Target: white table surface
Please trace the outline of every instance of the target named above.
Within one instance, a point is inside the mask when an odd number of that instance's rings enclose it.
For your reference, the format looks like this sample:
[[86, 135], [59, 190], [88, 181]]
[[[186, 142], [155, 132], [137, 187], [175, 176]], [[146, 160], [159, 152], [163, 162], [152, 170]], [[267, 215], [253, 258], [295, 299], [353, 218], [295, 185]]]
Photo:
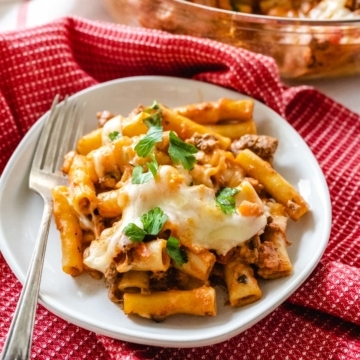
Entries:
[[[97, 20], [115, 22], [108, 13], [103, 3], [103, 0], [0, 0], [0, 32], [39, 25], [63, 16], [70, 15], [74, 15], [93, 20]], [[360, 75], [346, 78], [296, 82], [287, 82], [288, 85], [312, 85], [320, 91], [360, 115]]]

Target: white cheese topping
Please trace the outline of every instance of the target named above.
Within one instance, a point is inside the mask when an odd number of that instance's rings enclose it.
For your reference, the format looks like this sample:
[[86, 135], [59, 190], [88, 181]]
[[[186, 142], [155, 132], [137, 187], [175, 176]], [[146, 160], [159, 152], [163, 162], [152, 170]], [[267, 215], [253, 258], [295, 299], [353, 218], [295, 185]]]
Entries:
[[119, 115], [115, 117], [114, 117], [106, 122], [103, 127], [102, 136], [102, 145], [105, 145], [111, 143], [111, 140], [108, 135], [114, 132], [117, 132], [122, 135], [122, 122], [124, 118], [120, 115]]
[[352, 18], [357, 16], [346, 8], [346, 0], [323, 0], [318, 3], [309, 13], [309, 17], [313, 19], [321, 20], [334, 19], [339, 19]]
[[[128, 237], [123, 234], [123, 229], [130, 223], [135, 223], [141, 227], [140, 216], [155, 207], [160, 207], [167, 216], [171, 224], [175, 224], [178, 230], [177, 236], [183, 245], [200, 247], [215, 251], [220, 255], [225, 255], [229, 250], [254, 236], [265, 227], [267, 219], [264, 214], [257, 216], [243, 216], [237, 211], [226, 216], [215, 203], [215, 193], [213, 189], [208, 188], [203, 185], [188, 186], [184, 179], [176, 169], [170, 166], [162, 166], [156, 179], [140, 185], [133, 185], [130, 181], [120, 189], [119, 200], [126, 194], [128, 200], [123, 210], [122, 218], [108, 236], [102, 236], [97, 240], [92, 242], [88, 256], [84, 261], [86, 265], [104, 273], [115, 255], [131, 242]], [[257, 197], [256, 204], [262, 204]], [[254, 202], [253, 193], [250, 201]]]
[[94, 166], [95, 171], [98, 177], [98, 178], [102, 178], [105, 174], [104, 173], [104, 168], [102, 160], [103, 158], [103, 147], [98, 148], [100, 149], [96, 149], [91, 152], [91, 155]]

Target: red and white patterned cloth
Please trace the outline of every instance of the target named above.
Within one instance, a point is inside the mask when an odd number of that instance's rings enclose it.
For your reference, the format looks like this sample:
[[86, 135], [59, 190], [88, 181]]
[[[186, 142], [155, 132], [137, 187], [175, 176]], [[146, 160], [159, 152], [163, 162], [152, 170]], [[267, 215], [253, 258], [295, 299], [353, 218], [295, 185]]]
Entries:
[[[329, 186], [333, 210], [333, 223], [329, 244], [318, 266], [303, 286], [284, 303], [264, 319], [243, 333], [225, 342], [211, 346], [189, 349], [151, 347], [119, 341], [95, 334], [66, 322], [39, 306], [36, 319], [32, 359], [211, 359], [360, 359], [360, 117], [310, 87], [286, 88], [280, 81], [275, 63], [269, 58], [215, 42], [125, 26], [87, 21], [76, 18], [65, 18], [40, 27], [0, 35], [0, 174], [21, 139], [37, 119], [48, 110], [55, 94], [70, 94], [103, 81], [135, 75], [167, 75], [197, 79], [237, 90], [260, 100], [285, 117], [302, 136], [312, 150], [320, 164]], [[4, 343], [21, 287], [0, 253], [0, 350]]]

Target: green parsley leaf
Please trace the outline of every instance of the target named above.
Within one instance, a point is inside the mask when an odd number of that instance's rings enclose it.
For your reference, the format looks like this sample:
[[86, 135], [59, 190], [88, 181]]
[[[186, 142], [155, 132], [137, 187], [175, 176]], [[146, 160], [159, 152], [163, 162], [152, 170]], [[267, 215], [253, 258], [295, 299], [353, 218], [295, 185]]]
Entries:
[[154, 100], [152, 105], [144, 110], [144, 112], [151, 113], [152, 110], [156, 110], [160, 109], [160, 107], [156, 100]]
[[157, 142], [161, 142], [162, 140], [162, 136], [163, 130], [161, 126], [154, 126], [149, 129], [149, 130], [145, 137], [141, 139], [135, 147], [135, 151], [139, 156], [144, 157], [148, 156]]
[[159, 167], [156, 159], [154, 154], [150, 154], [150, 156], [152, 160], [151, 162], [147, 162], [147, 164], [149, 171], [145, 173], [143, 173], [143, 167], [139, 165], [134, 167], [132, 174], [132, 184], [142, 184], [147, 182], [153, 178], [155, 179], [157, 174], [158, 169]]
[[180, 247], [180, 241], [176, 238], [172, 236], [171, 235], [167, 241], [166, 248], [166, 250], [167, 254], [180, 266], [189, 261], [188, 260], [187, 255], [185, 250]]
[[143, 120], [145, 124], [146, 124], [148, 128], [155, 127], [161, 127], [162, 121], [162, 116], [160, 112], [155, 112], [157, 113], [152, 114], [148, 117]]
[[108, 136], [111, 141], [113, 141], [119, 139], [121, 136], [120, 132], [116, 131], [114, 131], [110, 133], [109, 134]]
[[159, 106], [155, 101], [151, 107], [144, 110], [144, 112], [149, 114], [150, 115], [143, 120], [145, 124], [146, 124], [148, 128], [154, 127], [161, 127], [162, 125], [162, 112]]
[[240, 191], [238, 190], [239, 189], [226, 187], [221, 189], [216, 193], [216, 205], [219, 206], [222, 211], [226, 214], [230, 214], [234, 212], [235, 212], [235, 201], [234, 196]]
[[160, 231], [164, 225], [168, 217], [162, 210], [161, 208], [157, 207], [156, 207], [152, 209], [147, 213], [146, 213], [141, 216], [141, 221], [143, 224], [144, 229], [148, 235], [157, 235]]
[[151, 154], [150, 156], [152, 160], [151, 162], [147, 162], [147, 165], [150, 172], [151, 172], [154, 179], [156, 178], [157, 172], [159, 168], [157, 161], [154, 154]]
[[145, 137], [141, 139], [135, 147], [135, 150], [138, 155], [142, 157], [145, 157], [149, 155], [153, 149], [156, 143], [162, 141], [162, 135], [163, 131], [162, 122], [162, 113], [160, 107], [155, 101], [152, 106], [144, 110], [144, 112], [149, 114], [149, 116], [143, 120], [149, 129]]
[[132, 173], [132, 181], [131, 179], [132, 184], [142, 184], [148, 182], [151, 178], [152, 180], [153, 176], [152, 172], [149, 172], [143, 173], [143, 167], [139, 165], [137, 166], [135, 166]]
[[180, 161], [186, 170], [192, 170], [196, 161], [194, 154], [198, 152], [196, 147], [183, 141], [171, 130], [169, 136], [170, 139], [169, 154], [172, 160], [175, 164], [179, 164]]
[[164, 225], [167, 220], [167, 215], [158, 207], [156, 207], [141, 215], [140, 219], [143, 225], [143, 229], [139, 228], [135, 223], [129, 223], [124, 229], [124, 234], [129, 237], [130, 240], [134, 242], [139, 242], [143, 241], [146, 235], [157, 235], [160, 231]]
[[146, 232], [146, 231], [140, 228], [135, 224], [133, 223], [129, 223], [124, 229], [124, 234], [129, 237], [130, 240], [134, 242], [141, 242], [145, 237], [147, 233]]

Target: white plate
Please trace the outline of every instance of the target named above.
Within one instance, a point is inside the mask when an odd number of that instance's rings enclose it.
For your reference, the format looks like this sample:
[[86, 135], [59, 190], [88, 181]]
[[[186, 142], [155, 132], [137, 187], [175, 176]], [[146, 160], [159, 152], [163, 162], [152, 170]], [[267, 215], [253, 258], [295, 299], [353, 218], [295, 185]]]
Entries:
[[[96, 281], [85, 275], [75, 278], [65, 275], [61, 270], [59, 234], [52, 223], [46, 255], [40, 294], [40, 303], [65, 320], [92, 331], [115, 338], [132, 342], [157, 346], [188, 347], [210, 345], [233, 337], [258, 322], [278, 306], [298, 288], [310, 274], [320, 259], [327, 244], [331, 223], [331, 205], [327, 186], [319, 165], [304, 141], [284, 119], [260, 102], [255, 101], [254, 117], [257, 123], [259, 133], [272, 135], [280, 140], [274, 163], [275, 168], [298, 189], [310, 205], [311, 211], [296, 223], [289, 221], [288, 236], [292, 243], [288, 250], [294, 269], [293, 274], [287, 278], [261, 282], [263, 297], [260, 301], [242, 308], [232, 308], [225, 305], [226, 295], [218, 294], [218, 315], [213, 318], [207, 317], [173, 316], [160, 323], [137, 317], [128, 317], [108, 299], [106, 286], [103, 281]], [[7, 262], [19, 280], [24, 281], [37, 234], [43, 207], [42, 198], [28, 189], [29, 166], [44, 117], [41, 117], [24, 138], [10, 160], [2, 176], [0, 183], [0, 247]], [[71, 97], [87, 104], [85, 114], [88, 119], [85, 132], [96, 127], [96, 111], [107, 110], [125, 115], [140, 103], [147, 105], [156, 100], [169, 106], [176, 106], [226, 97], [237, 99], [247, 97], [238, 93], [206, 83], [177, 78], [153, 76], [126, 78], [105, 83], [85, 90]]]

